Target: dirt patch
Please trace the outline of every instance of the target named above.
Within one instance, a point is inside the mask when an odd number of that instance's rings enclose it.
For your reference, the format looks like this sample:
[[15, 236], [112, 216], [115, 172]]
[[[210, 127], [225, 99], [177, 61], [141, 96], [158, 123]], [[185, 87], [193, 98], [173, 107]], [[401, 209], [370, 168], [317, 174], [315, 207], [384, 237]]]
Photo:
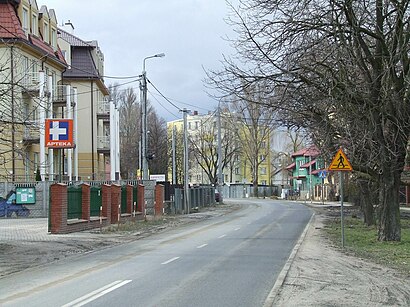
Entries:
[[331, 210], [318, 210], [303, 242], [293, 262], [283, 285], [274, 302], [273, 306], [398, 306], [410, 306], [410, 277], [402, 274], [397, 271], [345, 253], [333, 245], [331, 241], [325, 236], [323, 228], [326, 220], [338, 213]]

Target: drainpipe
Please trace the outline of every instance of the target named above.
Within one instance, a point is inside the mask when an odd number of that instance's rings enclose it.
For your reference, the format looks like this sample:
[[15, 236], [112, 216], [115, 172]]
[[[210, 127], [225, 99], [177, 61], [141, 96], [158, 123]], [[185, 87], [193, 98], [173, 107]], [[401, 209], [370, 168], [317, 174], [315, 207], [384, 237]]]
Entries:
[[95, 171], [94, 152], [94, 109], [94, 81], [91, 81], [91, 124], [91, 152], [92, 158], [91, 156], [92, 166], [92, 180], [95, 180]]

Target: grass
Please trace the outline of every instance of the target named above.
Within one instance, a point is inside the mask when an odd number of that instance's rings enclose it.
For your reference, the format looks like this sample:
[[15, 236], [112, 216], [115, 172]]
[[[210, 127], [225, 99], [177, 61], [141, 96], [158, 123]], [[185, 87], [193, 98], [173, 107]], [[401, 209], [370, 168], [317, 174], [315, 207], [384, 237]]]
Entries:
[[[345, 241], [345, 247], [347, 251], [351, 252], [360, 257], [370, 259], [375, 262], [397, 269], [406, 274], [410, 274], [410, 219], [401, 219], [401, 242], [379, 242], [377, 239], [377, 230], [376, 226], [367, 227], [359, 218], [346, 217], [344, 225]], [[333, 243], [341, 248], [341, 231], [340, 218], [332, 220], [326, 225], [325, 229]]]

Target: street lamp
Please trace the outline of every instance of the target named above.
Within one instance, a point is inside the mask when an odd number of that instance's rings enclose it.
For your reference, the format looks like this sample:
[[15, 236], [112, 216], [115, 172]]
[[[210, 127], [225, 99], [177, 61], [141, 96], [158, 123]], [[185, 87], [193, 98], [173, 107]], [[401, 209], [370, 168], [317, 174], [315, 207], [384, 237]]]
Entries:
[[164, 52], [143, 58], [143, 67], [141, 83], [140, 87], [141, 93], [141, 147], [142, 167], [142, 180], [149, 180], [148, 172], [147, 151], [147, 84], [145, 66], [145, 62], [147, 59], [160, 57], [161, 58], [165, 56]]

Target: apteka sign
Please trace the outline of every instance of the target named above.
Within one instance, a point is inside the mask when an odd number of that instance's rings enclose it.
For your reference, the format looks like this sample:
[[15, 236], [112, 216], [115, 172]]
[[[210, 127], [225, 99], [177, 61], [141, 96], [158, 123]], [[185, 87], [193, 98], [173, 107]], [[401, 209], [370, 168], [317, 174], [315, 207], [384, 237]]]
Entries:
[[73, 135], [73, 119], [45, 119], [45, 146], [49, 148], [74, 148]]

